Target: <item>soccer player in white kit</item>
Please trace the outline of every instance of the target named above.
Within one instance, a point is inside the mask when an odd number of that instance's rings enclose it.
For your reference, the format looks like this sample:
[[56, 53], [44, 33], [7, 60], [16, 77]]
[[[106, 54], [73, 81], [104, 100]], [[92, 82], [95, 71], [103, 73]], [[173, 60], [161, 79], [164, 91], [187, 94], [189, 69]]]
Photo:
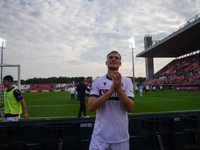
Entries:
[[140, 91], [140, 95], [142, 98], [143, 90], [143, 86], [141, 85], [139, 87]]
[[128, 123], [129, 125], [128, 118], [128, 113], [132, 112], [134, 105], [134, 100], [133, 85], [130, 78], [122, 77], [118, 70], [121, 65], [121, 55], [116, 51], [112, 51], [107, 55], [107, 59], [106, 64], [108, 68], [107, 74], [99, 78], [96, 78], [93, 83], [92, 86], [89, 99], [88, 108], [91, 112], [97, 110], [94, 128], [90, 145], [89, 149], [92, 150], [129, 150], [129, 142]]

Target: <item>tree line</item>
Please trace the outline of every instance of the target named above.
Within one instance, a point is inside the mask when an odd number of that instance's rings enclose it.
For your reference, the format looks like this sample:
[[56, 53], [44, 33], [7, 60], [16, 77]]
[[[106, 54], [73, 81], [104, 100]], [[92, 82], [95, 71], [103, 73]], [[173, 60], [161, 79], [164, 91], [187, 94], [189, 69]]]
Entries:
[[[21, 84], [41, 84], [56, 83], [73, 83], [73, 82], [77, 83], [81, 82], [81, 78], [83, 77], [65, 77], [59, 76], [61, 77], [54, 77], [42, 78], [38, 78], [36, 77], [25, 80], [21, 80]], [[92, 83], [92, 79], [94, 78], [90, 77], [87, 77], [86, 80], [87, 81], [85, 82]]]
[[[56, 83], [71, 83], [76, 82], [74, 83], [79, 83], [81, 82], [81, 78], [83, 77], [65, 77], [59, 76], [61, 77], [54, 77], [42, 78], [38, 78], [36, 77], [25, 80], [21, 80], [21, 84], [41, 84]], [[136, 80], [135, 81], [140, 84], [141, 83], [145, 81], [147, 79], [143, 77], [139, 77], [134, 79]], [[93, 82], [93, 78], [91, 76], [87, 76], [89, 77], [86, 77], [86, 81], [87, 83], [91, 83]], [[132, 81], [132, 77], [128, 77], [131, 78]]]

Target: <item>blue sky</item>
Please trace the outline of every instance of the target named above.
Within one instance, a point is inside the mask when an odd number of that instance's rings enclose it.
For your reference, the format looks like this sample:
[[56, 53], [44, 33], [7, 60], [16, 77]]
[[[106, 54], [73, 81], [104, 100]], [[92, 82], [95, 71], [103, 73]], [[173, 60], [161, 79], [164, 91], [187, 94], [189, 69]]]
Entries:
[[[135, 40], [136, 49], [134, 51], [135, 55], [144, 50], [144, 36], [148, 34], [152, 35], [153, 40], [158, 40], [162, 39], [178, 29], [182, 25], [186, 23], [191, 18], [200, 13], [200, 0], [169, 0], [167, 1], [159, 0], [75, 0], [71, 1], [61, 0], [0, 0], [0, 37], [7, 39], [7, 46], [4, 52], [4, 63], [9, 64], [21, 64], [21, 78], [26, 79], [36, 77], [40, 77], [65, 76], [69, 77], [80, 76], [92, 76], [93, 78], [104, 75], [107, 70], [105, 63], [107, 53], [113, 50], [119, 51], [122, 56], [122, 65], [119, 71], [125, 76], [132, 76], [132, 63], [131, 50], [129, 50], [129, 44], [128, 39], [133, 36]], [[145, 62], [144, 58], [135, 58], [135, 76], [138, 77], [140, 76], [145, 77]], [[166, 64], [173, 58], [158, 58], [154, 60], [155, 72], [162, 68]]]

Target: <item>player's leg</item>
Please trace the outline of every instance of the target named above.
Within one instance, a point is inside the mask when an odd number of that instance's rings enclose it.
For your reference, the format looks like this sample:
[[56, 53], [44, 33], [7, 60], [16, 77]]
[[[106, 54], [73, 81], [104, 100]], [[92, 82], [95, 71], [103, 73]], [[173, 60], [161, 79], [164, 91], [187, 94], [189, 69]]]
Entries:
[[84, 101], [84, 97], [79, 97], [80, 103], [80, 107], [78, 115], [78, 118], [81, 118], [81, 114], [83, 110], [84, 112], [84, 106], [85, 102]]
[[97, 141], [95, 138], [92, 138], [90, 143], [89, 150], [110, 150], [109, 144]]
[[110, 144], [111, 150], [129, 150], [129, 140], [121, 143], [114, 143]]
[[88, 116], [86, 114], [86, 106], [84, 101], [83, 106], [83, 110], [84, 116]]
[[71, 102], [72, 100], [72, 93], [71, 95]]

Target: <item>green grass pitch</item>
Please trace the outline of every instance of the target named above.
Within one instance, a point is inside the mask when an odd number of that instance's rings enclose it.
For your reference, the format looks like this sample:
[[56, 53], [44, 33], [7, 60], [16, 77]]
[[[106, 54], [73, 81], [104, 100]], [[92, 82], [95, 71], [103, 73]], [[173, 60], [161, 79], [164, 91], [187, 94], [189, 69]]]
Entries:
[[[160, 113], [181, 112], [200, 111], [200, 95], [198, 91], [165, 91], [163, 92], [159, 91], [153, 92], [151, 91], [147, 94], [143, 93], [142, 97], [138, 94], [135, 93], [135, 101], [134, 110], [128, 115], [149, 114]], [[38, 92], [34, 93], [22, 93], [25, 100], [27, 106], [27, 110], [30, 118], [30, 120], [39, 120], [54, 119], [77, 118], [78, 113], [79, 109], [80, 103], [76, 103], [75, 101], [71, 101], [71, 98], [69, 92]], [[86, 109], [87, 115], [92, 116], [90, 117], [95, 117], [96, 112], [90, 112], [87, 107], [88, 102], [86, 100]], [[82, 116], [83, 118], [83, 113]]]

